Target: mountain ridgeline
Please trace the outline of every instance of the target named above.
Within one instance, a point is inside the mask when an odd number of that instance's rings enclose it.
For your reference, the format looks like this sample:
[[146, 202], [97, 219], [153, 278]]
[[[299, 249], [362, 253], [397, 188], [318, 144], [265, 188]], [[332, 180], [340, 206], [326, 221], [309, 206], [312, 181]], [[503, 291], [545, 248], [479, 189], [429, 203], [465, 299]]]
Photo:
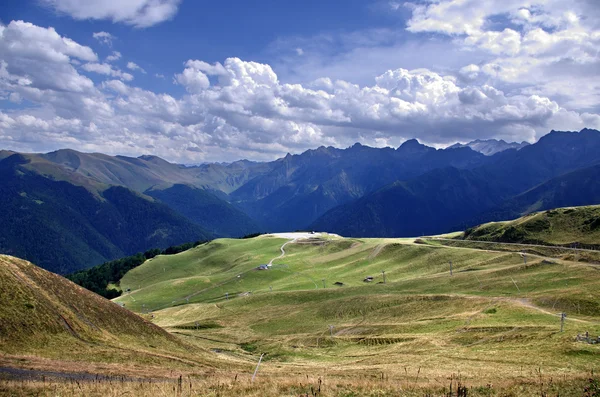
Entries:
[[519, 150], [511, 149], [489, 156], [477, 166], [466, 168], [438, 168], [413, 178], [385, 186], [345, 205], [331, 209], [310, 225], [314, 229], [322, 229], [348, 236], [380, 236], [399, 237], [424, 234], [432, 234], [464, 229], [482, 222], [515, 218], [528, 213], [563, 206], [599, 204], [600, 200], [600, 131], [585, 129], [580, 132], [552, 132], [533, 144]]
[[111, 186], [99, 193], [94, 194], [85, 188], [63, 181], [55, 181], [21, 167], [27, 160], [17, 154], [0, 161], [0, 208], [0, 221], [3, 226], [0, 230], [0, 252], [34, 261], [44, 268], [63, 274], [113, 259], [143, 251], [151, 247], [166, 247], [190, 241], [211, 239], [213, 235], [165, 205], [120, 186]]
[[600, 250], [600, 205], [589, 206], [558, 208], [532, 213], [511, 221], [491, 222], [467, 229], [457, 238], [467, 240], [535, 244], [553, 246], [565, 246], [569, 247]]
[[67, 149], [45, 154], [22, 154], [0, 150], [1, 196], [3, 229], [0, 233], [0, 252], [31, 260], [47, 269], [63, 273], [86, 268], [124, 256], [188, 242], [219, 237], [239, 237], [258, 232], [286, 231], [310, 228], [358, 237], [380, 236], [399, 237], [462, 230], [483, 222], [516, 218], [528, 213], [563, 206], [600, 204], [600, 131], [585, 129], [579, 132], [552, 131], [534, 144], [515, 144], [502, 141], [476, 141], [443, 149], [428, 147], [412, 138], [397, 148], [374, 148], [356, 144], [346, 149], [322, 147], [268, 162], [239, 161], [228, 164], [221, 163], [186, 166], [170, 163], [155, 156], [130, 157], [78, 152]]

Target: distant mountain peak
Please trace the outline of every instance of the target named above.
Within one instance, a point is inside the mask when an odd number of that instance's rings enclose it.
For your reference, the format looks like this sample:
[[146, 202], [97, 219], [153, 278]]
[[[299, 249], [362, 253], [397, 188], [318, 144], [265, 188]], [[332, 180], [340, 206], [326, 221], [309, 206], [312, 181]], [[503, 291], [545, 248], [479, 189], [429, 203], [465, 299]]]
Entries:
[[410, 147], [414, 146], [415, 147], [424, 146], [424, 145], [420, 143], [417, 139], [413, 138], [405, 141], [400, 147]]
[[562, 131], [552, 130], [547, 134], [541, 137], [538, 141], [538, 143], [543, 144], [556, 144], [557, 142], [570, 139], [570, 137], [591, 138], [593, 139], [600, 135], [600, 131], [593, 129], [585, 128], [580, 131]]
[[396, 150], [400, 152], [413, 154], [418, 153], [424, 153], [437, 150], [433, 148], [420, 143], [418, 140], [413, 138], [406, 141]]
[[452, 149], [460, 148], [469, 147], [473, 150], [483, 154], [487, 156], [491, 156], [495, 154], [506, 150], [513, 149], [519, 150], [526, 146], [530, 145], [528, 142], [524, 141], [520, 143], [514, 142], [507, 143], [507, 142], [503, 140], [491, 139], [483, 140], [477, 139], [465, 144], [457, 143], [452, 145], [447, 148]]
[[139, 159], [150, 162], [165, 162], [167, 161], [158, 156], [154, 155], [142, 155], [137, 158]]

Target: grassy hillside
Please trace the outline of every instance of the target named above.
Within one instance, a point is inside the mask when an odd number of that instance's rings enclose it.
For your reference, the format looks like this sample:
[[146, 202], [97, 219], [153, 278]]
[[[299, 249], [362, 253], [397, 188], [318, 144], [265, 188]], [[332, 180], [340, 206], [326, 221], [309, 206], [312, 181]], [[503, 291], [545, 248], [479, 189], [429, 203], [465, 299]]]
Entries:
[[[382, 375], [403, 382], [446, 383], [449, 375], [459, 373], [473, 385], [532, 378], [540, 367], [547, 376], [577, 377], [598, 366], [599, 347], [574, 341], [575, 335], [587, 331], [593, 336], [600, 335], [600, 283], [597, 268], [588, 264], [531, 256], [525, 265], [519, 253], [414, 244], [414, 239], [345, 239], [330, 237], [287, 243], [284, 257], [274, 260], [270, 270], [256, 270], [257, 266], [280, 256], [285, 239], [263, 236], [245, 240], [217, 240], [173, 256], [158, 256], [129, 272], [121, 281], [121, 287], [132, 291], [115, 300], [135, 311], [153, 311], [156, 323], [198, 345], [218, 351], [221, 355], [235, 357], [251, 354], [267, 353], [261, 372], [274, 376], [307, 374], [331, 377], [367, 377], [373, 381]], [[559, 333], [561, 310], [569, 313], [565, 333]], [[372, 282], [362, 281], [368, 276], [374, 277]], [[452, 261], [453, 275], [448, 272]]]
[[163, 365], [172, 368], [201, 368], [209, 363], [201, 357], [207, 353], [182, 342], [176, 337], [157, 326], [120, 306], [86, 290], [59, 276], [44, 270], [30, 263], [10, 256], [0, 255], [0, 295], [2, 302], [0, 309], [0, 366], [18, 366], [37, 367], [77, 371], [91, 370], [121, 374], [127, 371], [134, 373], [145, 367], [155, 369]]
[[570, 245], [582, 247], [589, 246], [600, 246], [600, 206], [584, 206], [578, 207], [559, 208], [530, 214], [512, 221], [496, 222], [487, 223], [467, 230], [461, 237], [465, 239], [476, 240], [555, 245]]

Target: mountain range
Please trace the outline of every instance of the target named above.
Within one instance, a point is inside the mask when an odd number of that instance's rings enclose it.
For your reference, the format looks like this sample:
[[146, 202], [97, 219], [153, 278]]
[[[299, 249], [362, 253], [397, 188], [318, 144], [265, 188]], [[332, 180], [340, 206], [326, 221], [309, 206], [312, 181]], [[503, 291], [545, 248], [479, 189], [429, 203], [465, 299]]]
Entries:
[[454, 148], [469, 147], [474, 150], [488, 156], [510, 149], [514, 149], [518, 150], [524, 147], [529, 145], [529, 143], [525, 141], [520, 143], [512, 142], [508, 143], [503, 140], [490, 139], [488, 140], [475, 140], [465, 144], [456, 143], [456, 144], [449, 146], [449, 148]]
[[0, 234], [0, 252], [31, 260], [50, 270], [64, 273], [149, 249], [218, 237], [238, 237], [257, 232], [319, 229], [347, 236], [386, 236], [395, 237], [439, 233], [466, 228], [482, 222], [518, 217], [528, 212], [564, 206], [600, 203], [600, 131], [585, 128], [579, 132], [552, 131], [533, 145], [480, 140], [439, 150], [410, 139], [397, 148], [375, 148], [356, 144], [346, 149], [322, 147], [268, 162], [239, 161], [188, 166], [170, 163], [156, 156], [130, 157], [78, 152], [68, 149], [42, 154], [0, 151], [0, 205], [0, 219], [5, 226]]

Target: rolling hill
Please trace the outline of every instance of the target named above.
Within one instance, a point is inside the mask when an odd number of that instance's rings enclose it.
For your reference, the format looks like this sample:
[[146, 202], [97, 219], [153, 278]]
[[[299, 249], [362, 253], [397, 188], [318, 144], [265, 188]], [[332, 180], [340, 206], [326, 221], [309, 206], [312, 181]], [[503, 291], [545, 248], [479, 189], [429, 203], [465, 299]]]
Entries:
[[[449, 380], [468, 386], [469, 395], [580, 395], [597, 361], [599, 345], [577, 340], [576, 335], [600, 336], [600, 280], [597, 265], [563, 255], [529, 254], [525, 264], [520, 253], [491, 248], [453, 247], [415, 238], [342, 238], [331, 234], [306, 234], [267, 235], [246, 239], [218, 239], [177, 254], [155, 256], [126, 273], [119, 285], [126, 292], [114, 301], [142, 315], [172, 335], [165, 341], [162, 333], [147, 335], [138, 320], [120, 320], [123, 309], [100, 298], [79, 297], [77, 287], [28, 263], [10, 257], [0, 257], [7, 275], [1, 273], [0, 294], [11, 297], [11, 305], [0, 311], [0, 334], [10, 335], [29, 320], [51, 338], [66, 343], [77, 335], [84, 341], [73, 344], [79, 366], [111, 362], [123, 371], [144, 371], [148, 364], [165, 374], [164, 366], [198, 374], [198, 368], [212, 367], [201, 375], [203, 391], [220, 390], [221, 395], [256, 395], [271, 396], [316, 393], [318, 385], [325, 387], [323, 395], [370, 395], [376, 386], [382, 395], [447, 393]], [[553, 219], [540, 221], [535, 215], [517, 222], [533, 222], [539, 235], [551, 242], [576, 230], [596, 240], [589, 219], [598, 219], [598, 207], [556, 209], [544, 215]], [[25, 333], [9, 343], [17, 351], [28, 349], [28, 364], [36, 356], [56, 358], [56, 344], [45, 339], [37, 346], [37, 337]], [[149, 383], [130, 391], [141, 395], [163, 394], [178, 390], [169, 383], [162, 389]], [[259, 358], [263, 357], [256, 382], [250, 381]], [[112, 393], [130, 390], [129, 384], [111, 388]], [[121, 368], [123, 357], [138, 364]], [[55, 316], [61, 313], [76, 335]], [[561, 331], [560, 312], [568, 314]], [[116, 327], [122, 321], [133, 321], [125, 328]], [[93, 326], [106, 330], [98, 337]], [[130, 331], [143, 336], [130, 340]], [[123, 349], [113, 354], [115, 345]], [[259, 271], [261, 264], [272, 265]], [[30, 319], [26, 310], [35, 311]], [[20, 365], [17, 359], [8, 365]]]
[[600, 206], [583, 206], [581, 207], [559, 208], [530, 214], [512, 221], [494, 222], [488, 223], [471, 228], [458, 237], [469, 240], [496, 241], [503, 242], [567, 246], [600, 248]]
[[96, 370], [104, 364], [104, 370], [134, 372], [136, 368], [166, 365], [173, 367], [202, 366], [200, 360], [192, 358], [190, 351], [201, 353], [159, 327], [120, 306], [84, 289], [57, 275], [46, 271], [30, 263], [10, 256], [0, 255], [0, 295], [3, 303], [0, 309], [0, 365], [28, 366], [42, 366], [49, 370], [66, 366], [75, 371], [90, 370], [90, 363], [95, 363]]
[[[519, 253], [418, 244], [412, 239], [341, 238], [327, 235], [315, 235], [308, 239], [291, 241], [274, 235], [242, 240], [220, 239], [176, 255], [156, 257], [127, 273], [121, 281], [121, 287], [132, 291], [116, 299], [135, 311], [152, 310], [157, 324], [205, 347], [235, 355], [267, 353], [260, 372], [270, 379], [298, 374], [316, 377], [325, 375], [339, 384], [351, 383], [353, 378], [380, 379], [383, 373], [395, 385], [414, 381], [419, 371], [423, 384], [441, 383], [458, 370], [470, 384], [529, 382], [541, 367], [545, 378], [568, 379], [587, 373], [597, 357], [598, 346], [575, 342], [575, 334], [587, 331], [592, 335], [600, 334], [599, 280], [595, 266], [566, 259], [531, 255], [526, 265]], [[567, 311], [569, 315], [564, 334], [560, 332], [559, 311]], [[258, 264], [267, 263], [273, 259], [270, 270], [257, 270]], [[449, 271], [448, 263], [453, 262], [453, 276]]]

